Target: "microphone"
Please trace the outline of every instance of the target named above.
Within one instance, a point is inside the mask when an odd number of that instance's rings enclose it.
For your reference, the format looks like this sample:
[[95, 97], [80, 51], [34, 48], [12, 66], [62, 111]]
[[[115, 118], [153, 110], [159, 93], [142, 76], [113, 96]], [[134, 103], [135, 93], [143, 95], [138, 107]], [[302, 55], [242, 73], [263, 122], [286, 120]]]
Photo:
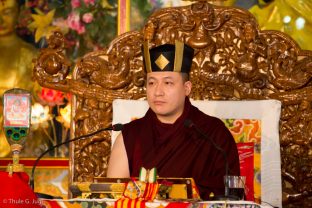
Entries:
[[225, 166], [225, 192], [224, 196], [220, 197], [217, 197], [215, 198], [237, 200], [238, 198], [238, 197], [230, 195], [229, 194], [229, 185], [228, 181], [229, 169], [228, 165], [227, 154], [225, 150], [223, 149], [218, 145], [205, 133], [197, 126], [193, 123], [193, 121], [186, 119], [184, 122], [184, 126], [190, 128], [194, 128], [196, 131], [197, 132], [205, 138], [209, 140], [214, 147], [216, 149], [221, 152], [224, 158]]
[[[102, 128], [98, 130], [91, 133], [80, 136], [74, 138], [61, 143], [55, 145], [49, 148], [40, 155], [36, 160], [34, 164], [32, 169], [31, 176], [29, 184], [32, 190], [34, 190], [34, 175], [35, 169], [41, 158], [49, 152], [62, 145], [73, 142], [77, 140], [95, 135], [103, 131], [111, 131], [109, 130], [116, 131], [121, 131], [123, 128], [123, 124], [118, 123], [106, 128]], [[47, 197], [50, 198], [54, 198], [52, 197]], [[44, 193], [43, 195], [45, 195]]]

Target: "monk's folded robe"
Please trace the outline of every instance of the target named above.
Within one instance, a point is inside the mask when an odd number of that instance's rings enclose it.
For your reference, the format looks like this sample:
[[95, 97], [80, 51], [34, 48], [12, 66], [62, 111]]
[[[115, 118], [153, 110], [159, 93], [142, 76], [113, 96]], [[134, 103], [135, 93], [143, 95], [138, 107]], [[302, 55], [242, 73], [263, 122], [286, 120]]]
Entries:
[[190, 103], [189, 98], [186, 98], [184, 110], [181, 116], [172, 124], [161, 123], [157, 118], [153, 111], [149, 109], [143, 118], [138, 119], [124, 125], [122, 133], [127, 154], [129, 165], [130, 175], [137, 178], [141, 167], [150, 168], [157, 167], [158, 177], [167, 177], [194, 178], [196, 185], [197, 185], [202, 199], [208, 199], [211, 192], [215, 195], [220, 195], [224, 194], [224, 186], [225, 162], [223, 154], [212, 145], [210, 141], [206, 139], [192, 128], [188, 128], [184, 126], [185, 120], [190, 120], [227, 153], [230, 175], [239, 175], [240, 171], [238, 153], [235, 141], [230, 132], [225, 126], [223, 122], [219, 119], [205, 114], [199, 110]]

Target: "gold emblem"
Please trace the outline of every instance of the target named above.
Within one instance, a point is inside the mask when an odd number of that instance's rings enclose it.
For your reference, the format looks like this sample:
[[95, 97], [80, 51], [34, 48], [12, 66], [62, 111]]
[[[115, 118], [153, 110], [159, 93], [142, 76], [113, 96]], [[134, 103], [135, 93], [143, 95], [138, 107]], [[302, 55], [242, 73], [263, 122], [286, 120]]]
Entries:
[[170, 63], [167, 59], [166, 57], [161, 54], [157, 59], [155, 62], [156, 65], [162, 70]]

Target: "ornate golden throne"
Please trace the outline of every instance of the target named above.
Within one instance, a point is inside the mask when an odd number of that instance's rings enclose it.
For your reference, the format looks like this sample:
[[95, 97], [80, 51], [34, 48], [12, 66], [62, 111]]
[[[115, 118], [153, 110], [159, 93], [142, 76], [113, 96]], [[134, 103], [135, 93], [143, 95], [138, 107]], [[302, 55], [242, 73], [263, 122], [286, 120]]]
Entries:
[[[118, 36], [103, 50], [92, 52], [80, 58], [74, 66], [72, 76], [68, 77], [72, 66], [64, 54], [64, 42], [63, 37], [60, 33], [56, 33], [48, 39], [48, 47], [42, 50], [35, 62], [33, 73], [34, 79], [42, 86], [73, 93], [73, 100], [71, 137], [80, 136], [111, 125], [112, 119], [112, 101], [117, 98], [130, 99], [145, 99], [145, 76], [142, 59], [141, 46], [144, 40], [148, 40], [152, 46], [168, 43], [172, 43], [176, 40], [184, 41], [195, 49], [195, 56], [192, 67], [191, 78], [193, 85], [191, 97], [196, 100], [252, 100], [275, 99], [282, 101], [282, 112], [280, 120], [280, 136], [282, 168], [283, 205], [288, 207], [305, 206], [312, 206], [312, 152], [312, 81], [312, 51], [301, 50], [294, 40], [282, 32], [274, 31], [263, 31], [259, 30], [254, 16], [247, 11], [238, 8], [215, 6], [203, 1], [199, 1], [190, 6], [166, 8], [154, 12], [146, 21], [144, 28], [140, 31], [131, 31]], [[109, 132], [102, 132], [87, 139], [74, 142], [70, 146], [70, 183], [93, 181], [95, 177], [105, 177], [111, 146], [111, 136]]]

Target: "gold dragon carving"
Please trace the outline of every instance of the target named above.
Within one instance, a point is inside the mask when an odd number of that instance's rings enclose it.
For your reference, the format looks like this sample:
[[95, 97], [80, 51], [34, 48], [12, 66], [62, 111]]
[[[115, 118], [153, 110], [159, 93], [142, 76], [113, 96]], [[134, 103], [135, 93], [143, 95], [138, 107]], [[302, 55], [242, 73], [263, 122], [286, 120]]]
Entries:
[[[64, 54], [63, 47], [64, 43], [63, 36], [59, 33], [55, 33], [49, 40], [48, 47], [42, 50], [35, 62], [33, 74], [35, 80], [43, 86], [68, 92], [74, 93], [72, 136], [80, 136], [111, 125], [112, 115], [112, 101], [117, 98], [132, 99], [145, 99], [145, 76], [142, 59], [141, 46], [144, 40], [148, 40], [152, 46], [168, 43], [172, 43], [176, 40], [184, 41], [195, 49], [195, 56], [192, 67], [191, 76], [193, 87], [191, 97], [195, 99], [227, 100], [268, 99], [279, 99], [282, 103], [282, 113], [280, 121], [280, 136], [282, 168], [283, 205], [287, 207], [306, 206], [312, 206], [312, 161], [312, 88], [311, 84], [312, 70], [312, 51], [301, 50], [294, 40], [282, 32], [274, 31], [262, 31], [258, 29], [256, 20], [249, 12], [238, 8], [214, 6], [204, 1], [200, 1], [189, 6], [167, 8], [156, 11], [148, 18], [144, 27], [141, 31], [132, 31], [118, 36], [105, 48], [99, 51], [91, 52], [80, 58], [74, 66], [72, 78], [67, 77], [71, 67], [70, 63]], [[105, 176], [110, 152], [111, 141], [109, 133], [105, 132], [71, 144], [70, 155], [71, 166], [70, 170], [71, 182], [80, 182], [93, 181], [94, 177]]]

